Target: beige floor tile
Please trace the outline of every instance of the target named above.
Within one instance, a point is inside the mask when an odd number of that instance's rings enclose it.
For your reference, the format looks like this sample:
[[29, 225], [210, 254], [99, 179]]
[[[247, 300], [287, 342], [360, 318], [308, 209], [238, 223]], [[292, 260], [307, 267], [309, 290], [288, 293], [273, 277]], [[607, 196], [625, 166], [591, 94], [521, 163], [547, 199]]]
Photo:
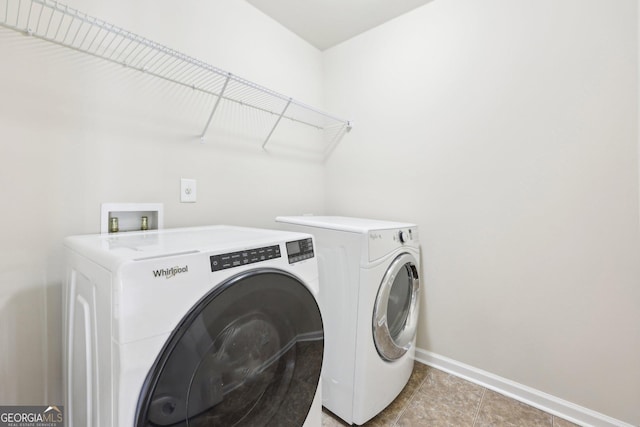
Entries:
[[432, 368], [428, 368], [428, 374], [420, 389], [416, 392], [398, 420], [396, 426], [414, 427], [423, 426], [436, 427], [445, 426], [460, 427], [467, 426], [471, 427], [478, 410], [484, 390], [482, 387]]
[[[524, 427], [580, 427], [575, 424], [489, 390], [449, 374], [416, 362], [413, 373], [407, 385], [394, 402], [377, 416], [363, 425], [367, 427]], [[348, 425], [338, 417], [323, 408], [322, 427], [344, 427]]]
[[481, 407], [476, 422], [475, 427], [487, 427], [491, 426], [510, 427], [552, 427], [552, 416], [549, 414], [525, 404], [512, 399], [492, 391], [487, 390], [483, 398]]
[[322, 420], [322, 427], [340, 427], [347, 426], [347, 424], [341, 420], [341, 419], [324, 408], [323, 407]]
[[[379, 414], [365, 424], [366, 427], [377, 427], [390, 426], [394, 425], [399, 415], [408, 403], [411, 397], [420, 386], [426, 377], [430, 368], [423, 364], [416, 362], [411, 376], [406, 386], [392, 403]], [[348, 425], [338, 417], [323, 408], [323, 427], [335, 427]], [[327, 419], [325, 425], [325, 416]]]
[[558, 417], [554, 416], [553, 417], [553, 427], [579, 427], [579, 425], [573, 423]]
[[408, 404], [411, 398], [422, 384], [427, 376], [430, 369], [433, 369], [417, 362], [414, 365], [414, 370], [406, 386], [394, 401], [378, 415], [368, 422], [364, 424], [367, 427], [377, 427], [390, 426], [394, 425], [399, 416]]

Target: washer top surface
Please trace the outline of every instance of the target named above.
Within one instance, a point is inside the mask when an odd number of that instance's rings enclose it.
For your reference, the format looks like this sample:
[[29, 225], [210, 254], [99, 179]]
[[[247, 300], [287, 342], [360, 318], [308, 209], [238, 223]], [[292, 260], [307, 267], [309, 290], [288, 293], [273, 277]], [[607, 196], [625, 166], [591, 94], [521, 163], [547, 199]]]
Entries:
[[417, 225], [408, 223], [349, 217], [335, 216], [281, 216], [276, 218], [277, 222], [308, 226], [335, 230], [359, 233], [367, 233], [374, 230], [384, 230], [414, 227]]
[[191, 253], [224, 251], [236, 248], [240, 249], [248, 247], [266, 245], [288, 240], [295, 240], [307, 236], [300, 233], [264, 229], [219, 225], [213, 226], [167, 229], [149, 231], [86, 235], [67, 237], [64, 242], [65, 246], [90, 258], [96, 262], [106, 267], [113, 267], [128, 261], [136, 261], [161, 257], [165, 256]]

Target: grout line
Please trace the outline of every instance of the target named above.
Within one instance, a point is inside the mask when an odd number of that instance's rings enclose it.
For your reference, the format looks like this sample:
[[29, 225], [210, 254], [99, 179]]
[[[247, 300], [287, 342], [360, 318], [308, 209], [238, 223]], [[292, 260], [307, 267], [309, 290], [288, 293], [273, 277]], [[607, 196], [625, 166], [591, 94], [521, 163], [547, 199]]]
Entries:
[[479, 416], [480, 411], [483, 404], [484, 399], [487, 389], [485, 388], [483, 388], [483, 392], [475, 414], [472, 426], [476, 426]]
[[400, 411], [398, 411], [398, 414], [395, 418], [391, 425], [391, 427], [396, 426], [398, 422], [412, 401], [416, 395], [420, 390], [422, 386], [426, 381], [429, 375], [427, 374], [420, 384], [418, 385], [406, 403]]

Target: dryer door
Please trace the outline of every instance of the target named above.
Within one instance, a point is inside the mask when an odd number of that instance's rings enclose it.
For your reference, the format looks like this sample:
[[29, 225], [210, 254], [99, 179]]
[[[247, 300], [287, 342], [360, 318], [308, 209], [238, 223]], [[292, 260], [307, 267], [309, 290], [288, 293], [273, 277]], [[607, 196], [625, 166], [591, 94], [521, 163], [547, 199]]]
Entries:
[[378, 292], [374, 307], [373, 320], [373, 335], [376, 348], [380, 356], [384, 359], [390, 361], [396, 360], [404, 355], [410, 349], [416, 334], [418, 315], [418, 308], [420, 283], [415, 259], [410, 253], [403, 253], [393, 261], [385, 274]]
[[317, 390], [323, 355], [323, 330], [321, 316], [315, 299], [304, 284], [286, 272], [270, 269], [259, 269], [237, 275], [216, 288], [191, 309], [168, 340], [147, 377], [142, 390], [136, 413], [136, 426], [301, 426], [304, 422]]

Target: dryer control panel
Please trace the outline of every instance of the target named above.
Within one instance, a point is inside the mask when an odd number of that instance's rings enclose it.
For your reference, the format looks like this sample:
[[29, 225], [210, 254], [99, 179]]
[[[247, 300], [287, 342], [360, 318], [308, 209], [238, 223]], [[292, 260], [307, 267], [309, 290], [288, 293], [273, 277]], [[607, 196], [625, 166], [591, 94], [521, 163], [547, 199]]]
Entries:
[[309, 238], [300, 240], [288, 242], [286, 244], [286, 249], [287, 251], [289, 264], [293, 263], [314, 257], [313, 243], [312, 238]]
[[416, 249], [419, 247], [419, 239], [417, 226], [410, 227], [384, 230], [375, 230], [369, 231], [368, 235], [369, 257], [368, 261], [372, 262], [382, 257], [399, 248], [410, 247]]

